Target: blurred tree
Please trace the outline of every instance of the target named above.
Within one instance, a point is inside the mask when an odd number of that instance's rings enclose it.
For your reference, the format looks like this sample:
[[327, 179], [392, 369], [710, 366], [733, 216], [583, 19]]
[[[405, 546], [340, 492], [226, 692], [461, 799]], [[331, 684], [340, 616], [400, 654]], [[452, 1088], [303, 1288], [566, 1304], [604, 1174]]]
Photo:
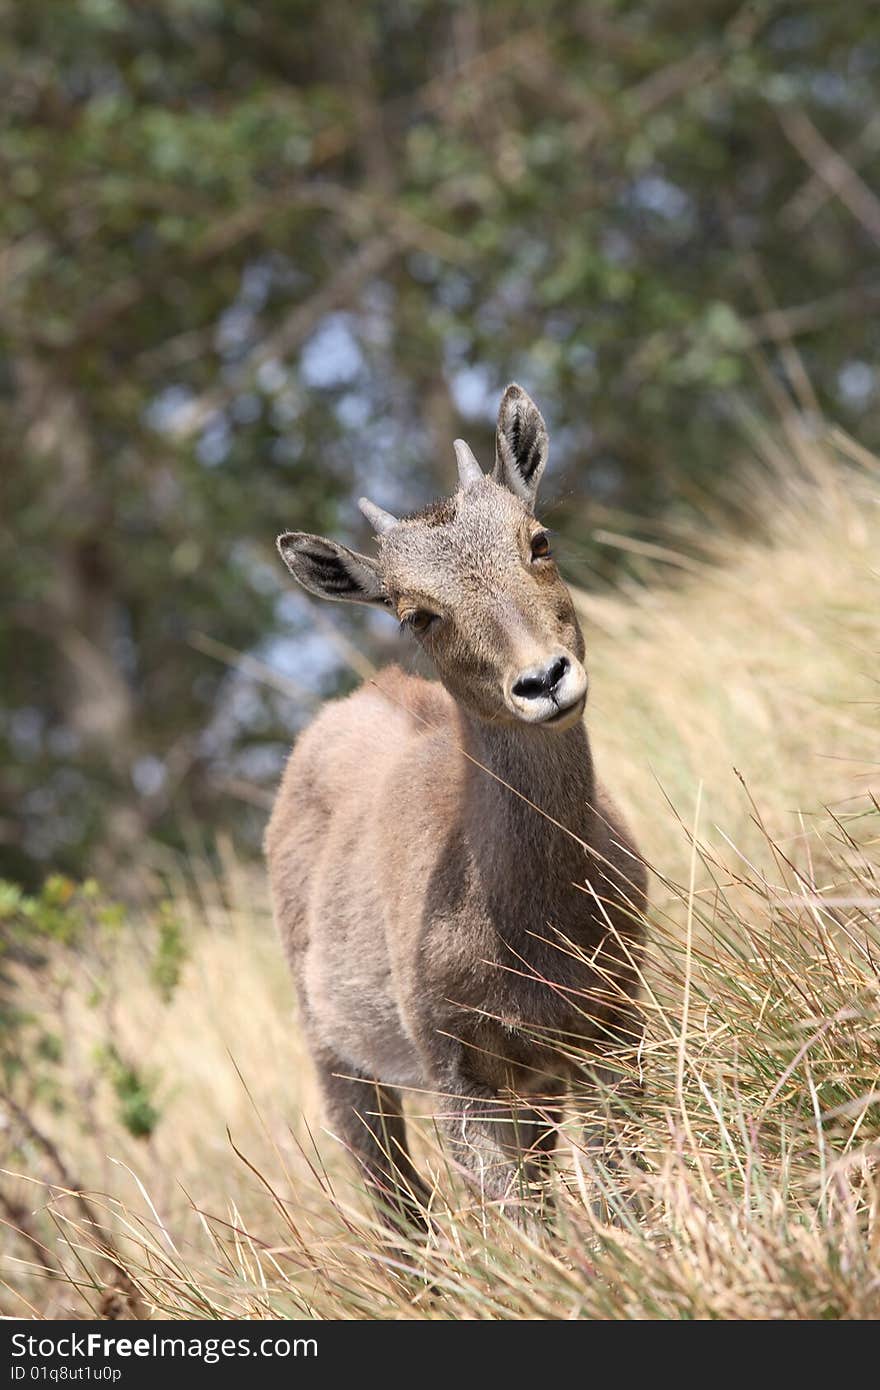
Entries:
[[[791, 340], [800, 354], [802, 405], [840, 415], [870, 443], [880, 443], [877, 346], [880, 121], [877, 117], [880, 13], [875, 5], [663, 0], [505, 0], [483, 5], [441, 0], [265, 0], [258, 6], [226, 0], [0, 0], [4, 197], [0, 211], [3, 466], [0, 643], [0, 873], [32, 878], [47, 861], [74, 870], [102, 843], [120, 863], [149, 834], [174, 839], [184, 807], [201, 823], [229, 817], [239, 795], [274, 778], [287, 733], [309, 704], [250, 677], [262, 658], [314, 694], [340, 678], [329, 649], [306, 638], [307, 609], [286, 587], [270, 541], [281, 524], [351, 528], [354, 481], [391, 507], [422, 502], [431, 475], [447, 486], [449, 440], [463, 429], [488, 459], [492, 406], [506, 379], [519, 376], [546, 407], [565, 486], [601, 516], [622, 507], [650, 519], [704, 487], [731, 454], [731, 392], [750, 397], [749, 355]], [[251, 666], [233, 672], [216, 658], [230, 649], [251, 651]]]

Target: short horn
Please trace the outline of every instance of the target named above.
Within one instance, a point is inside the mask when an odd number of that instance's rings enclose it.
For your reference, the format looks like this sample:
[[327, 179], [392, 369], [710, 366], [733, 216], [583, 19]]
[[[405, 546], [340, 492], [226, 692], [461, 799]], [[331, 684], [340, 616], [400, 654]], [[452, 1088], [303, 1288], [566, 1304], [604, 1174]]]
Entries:
[[483, 479], [484, 475], [482, 470], [468, 444], [459, 438], [453, 442], [461, 485], [466, 488]]
[[358, 502], [359, 509], [372, 526], [377, 536], [385, 534], [398, 525], [398, 519], [388, 512], [365, 498], [361, 498]]

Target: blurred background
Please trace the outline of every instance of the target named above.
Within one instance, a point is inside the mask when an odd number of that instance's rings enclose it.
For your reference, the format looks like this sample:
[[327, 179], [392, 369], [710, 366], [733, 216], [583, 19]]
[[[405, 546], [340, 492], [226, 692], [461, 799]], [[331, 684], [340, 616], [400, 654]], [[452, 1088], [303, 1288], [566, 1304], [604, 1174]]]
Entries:
[[879, 446], [880, 222], [880, 11], [876, 5], [665, 0], [456, 3], [452, 0], [260, 0], [5, 0], [1, 4], [0, 443], [0, 875], [33, 886], [51, 869], [120, 876], [146, 843], [171, 849], [224, 828], [254, 851], [288, 743], [319, 700], [354, 681], [352, 648], [377, 660], [399, 651], [394, 625], [379, 616], [312, 604], [291, 585], [274, 553], [274, 535], [286, 526], [331, 533], [363, 548], [371, 543], [353, 502], [364, 491], [389, 509], [412, 508], [452, 487], [452, 438], [462, 433], [488, 464], [498, 394], [512, 377], [534, 394], [549, 421], [553, 451], [542, 515], [558, 530], [566, 575], [592, 589], [637, 572], [638, 554], [614, 541], [623, 532], [648, 547], [692, 526], [723, 495], [729, 524], [736, 494], [726, 489], [761, 418], [792, 392], [805, 421], [826, 413], [871, 448]]
[[[539, 506], [585, 625], [592, 678], [589, 729], [598, 764], [631, 819], [652, 873], [645, 1091], [634, 1162], [607, 1174], [627, 1216], [602, 1246], [591, 1199], [558, 1187], [571, 1255], [534, 1267], [534, 1246], [506, 1255], [464, 1193], [451, 1199], [432, 1317], [876, 1317], [877, 1093], [878, 682], [880, 508], [880, 5], [862, 0], [483, 0], [0, 0], [0, 1266], [0, 1310], [15, 1316], [124, 1316], [118, 1306], [170, 1316], [419, 1317], [381, 1246], [352, 1216], [361, 1198], [341, 1147], [327, 1135], [269, 911], [259, 843], [285, 754], [318, 705], [390, 659], [415, 662], [389, 615], [312, 600], [294, 585], [274, 550], [279, 530], [310, 529], [371, 549], [358, 495], [397, 512], [452, 489], [458, 435], [489, 465], [498, 397], [512, 378], [535, 396], [550, 426], [551, 459]], [[421, 1097], [409, 1101], [425, 1173], [445, 1171]]]

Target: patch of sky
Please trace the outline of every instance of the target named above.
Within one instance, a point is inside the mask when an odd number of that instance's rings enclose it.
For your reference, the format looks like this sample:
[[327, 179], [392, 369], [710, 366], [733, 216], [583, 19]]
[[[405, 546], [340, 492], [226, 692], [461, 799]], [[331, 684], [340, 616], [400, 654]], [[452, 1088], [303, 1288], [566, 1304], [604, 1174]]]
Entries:
[[[303, 457], [303, 441], [301, 437], [288, 432], [281, 435], [270, 443], [270, 454], [272, 461], [282, 466], [288, 466], [295, 463]], [[273, 424], [278, 424], [273, 411]]]
[[813, 73], [809, 84], [812, 95], [823, 106], [833, 108], [846, 108], [852, 105], [858, 98], [842, 75], [829, 70]]
[[286, 746], [275, 743], [261, 743], [237, 751], [232, 761], [232, 768], [235, 774], [243, 779], [257, 783], [264, 783], [275, 777], [289, 750]]
[[473, 420], [493, 420], [497, 410], [499, 393], [496, 378], [487, 368], [479, 366], [467, 366], [451, 372], [449, 380], [450, 390], [457, 409], [463, 417]]
[[260, 363], [256, 373], [257, 384], [263, 392], [272, 395], [276, 395], [281, 392], [289, 381], [289, 375], [279, 358], [271, 357]]
[[221, 465], [229, 455], [231, 444], [231, 435], [228, 421], [224, 413], [218, 413], [212, 416], [196, 444], [196, 454], [202, 464], [210, 468]]
[[34, 816], [33, 820], [26, 828], [23, 841], [26, 851], [37, 859], [51, 860], [61, 845], [78, 843], [82, 836], [83, 824], [77, 803], [86, 786], [86, 778], [72, 769], [60, 769], [55, 777], [35, 793], [23, 798], [22, 809], [26, 816]]
[[137, 648], [133, 637], [130, 614], [120, 606], [120, 611], [116, 617], [111, 645], [112, 654], [115, 664], [130, 677], [135, 676], [137, 665]]
[[44, 717], [36, 707], [26, 706], [12, 711], [8, 717], [7, 724], [9, 739], [17, 755], [26, 759], [34, 758], [41, 752], [44, 726]]
[[471, 335], [459, 329], [451, 331], [445, 335], [443, 342], [443, 352], [445, 368], [449, 370], [469, 365], [469, 359], [471, 344]]
[[280, 559], [275, 555], [273, 546], [273, 563], [269, 564], [255, 555], [253, 547], [247, 547], [247, 559], [242, 561], [242, 565], [246, 564], [248, 582], [255, 591], [262, 594], [272, 595], [277, 591], [278, 583]]
[[359, 333], [364, 345], [386, 348], [391, 344], [394, 328], [393, 310], [394, 306], [394, 293], [392, 287], [384, 282], [376, 281], [366, 288], [362, 297], [362, 311], [358, 319]]
[[864, 407], [876, 393], [877, 380], [875, 369], [863, 360], [853, 359], [844, 364], [837, 376], [837, 385], [839, 397], [849, 405], [855, 407]]
[[218, 353], [225, 358], [239, 359], [251, 346], [255, 337], [256, 315], [252, 309], [239, 303], [234, 303], [220, 315], [214, 337], [214, 344]]
[[472, 292], [470, 279], [460, 271], [450, 270], [442, 278], [437, 287], [437, 297], [440, 303], [446, 308], [456, 312], [460, 311], [467, 307], [470, 302]]
[[147, 797], [157, 794], [162, 788], [166, 780], [167, 772], [165, 765], [158, 757], [148, 755], [137, 759], [131, 768], [131, 779], [134, 786], [139, 795]]
[[310, 389], [326, 389], [347, 385], [355, 380], [363, 367], [363, 355], [352, 330], [350, 315], [342, 313], [335, 313], [327, 316], [303, 346], [300, 356], [300, 377], [304, 384]]
[[533, 293], [533, 281], [540, 271], [540, 267], [532, 263], [532, 258], [527, 256], [518, 256], [511, 273], [504, 275], [499, 282], [494, 299], [487, 300], [481, 307], [481, 318], [488, 312], [494, 311], [503, 315], [522, 312], [527, 308]]
[[615, 265], [622, 265], [631, 263], [635, 256], [635, 248], [631, 237], [618, 228], [611, 227], [602, 234], [600, 244], [602, 254], [606, 261]]
[[545, 332], [547, 336], [557, 341], [562, 342], [570, 338], [578, 326], [580, 319], [570, 314], [558, 311], [549, 315], [545, 321]]
[[258, 310], [265, 306], [275, 275], [274, 268], [265, 260], [249, 262], [242, 273], [240, 289], [240, 299], [254, 310]]
[[646, 174], [635, 180], [629, 191], [629, 201], [638, 208], [655, 214], [669, 220], [679, 220], [691, 214], [693, 207], [692, 200], [682, 189], [668, 179], [658, 174]]
[[230, 408], [231, 415], [236, 424], [247, 425], [254, 423], [259, 419], [262, 412], [262, 400], [256, 392], [244, 392], [234, 398]]
[[768, 38], [771, 47], [779, 50], [790, 51], [805, 47], [813, 43], [817, 33], [817, 18], [801, 10], [800, 12], [781, 16], [769, 28]]
[[366, 494], [379, 504], [395, 512], [409, 504], [401, 494], [401, 482], [406, 471], [405, 460], [417, 454], [424, 445], [424, 439], [419, 438], [418, 424], [410, 423], [406, 428], [392, 416], [369, 420], [356, 431], [348, 431], [339, 445], [340, 455], [348, 454], [349, 460], [345, 472], [355, 479], [355, 486], [347, 512], [353, 518], [357, 516], [355, 505], [357, 496]]
[[595, 349], [589, 344], [582, 342], [575, 342], [568, 347], [567, 354], [567, 363], [569, 367], [585, 373], [594, 374], [597, 366], [597, 354]]
[[866, 74], [873, 74], [880, 63], [880, 53], [876, 44], [866, 43], [855, 48], [851, 51], [848, 64], [848, 75], [852, 78], [857, 78]]
[[176, 385], [164, 389], [151, 400], [144, 411], [144, 420], [148, 427], [160, 433], [169, 434], [174, 433], [187, 417], [190, 411], [194, 394], [184, 386]]
[[37, 815], [47, 815], [54, 810], [57, 804], [57, 797], [54, 788], [48, 783], [27, 792], [22, 798], [21, 805], [26, 814]]
[[257, 686], [250, 677], [236, 671], [231, 672], [224, 683], [221, 701], [210, 722], [200, 733], [197, 743], [199, 755], [207, 758], [228, 757], [235, 742], [243, 730], [258, 733], [267, 726], [267, 712], [262, 688]]
[[[257, 655], [279, 676], [290, 680], [292, 686], [304, 686], [308, 691], [319, 692], [339, 669], [341, 656], [322, 630], [316, 629], [292, 634], [280, 634], [270, 638], [260, 645]], [[303, 620], [303, 607], [297, 604], [297, 624]], [[283, 603], [279, 600], [275, 612], [282, 611]], [[292, 687], [291, 694], [296, 694]]]
[[60, 724], [50, 731], [47, 738], [47, 745], [52, 754], [59, 758], [74, 757], [82, 745], [82, 739], [78, 733], [66, 726]]
[[372, 414], [372, 405], [369, 396], [364, 393], [348, 392], [336, 402], [334, 409], [336, 416], [341, 426], [348, 430], [362, 429], [367, 426]]

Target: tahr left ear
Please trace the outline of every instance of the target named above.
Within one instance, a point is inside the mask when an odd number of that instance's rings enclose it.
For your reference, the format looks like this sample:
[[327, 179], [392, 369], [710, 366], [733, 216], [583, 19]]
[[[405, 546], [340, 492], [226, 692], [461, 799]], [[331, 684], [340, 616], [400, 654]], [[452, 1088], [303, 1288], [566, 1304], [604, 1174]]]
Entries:
[[368, 603], [386, 606], [388, 602], [376, 561], [353, 551], [337, 542], [306, 533], [284, 533], [277, 538], [277, 547], [282, 558], [297, 581], [311, 593], [330, 600]]
[[533, 400], [517, 383], [507, 386], [500, 404], [496, 432], [496, 457], [493, 477], [499, 483], [509, 488], [532, 510], [542, 474], [547, 462], [549, 443], [545, 422]]

